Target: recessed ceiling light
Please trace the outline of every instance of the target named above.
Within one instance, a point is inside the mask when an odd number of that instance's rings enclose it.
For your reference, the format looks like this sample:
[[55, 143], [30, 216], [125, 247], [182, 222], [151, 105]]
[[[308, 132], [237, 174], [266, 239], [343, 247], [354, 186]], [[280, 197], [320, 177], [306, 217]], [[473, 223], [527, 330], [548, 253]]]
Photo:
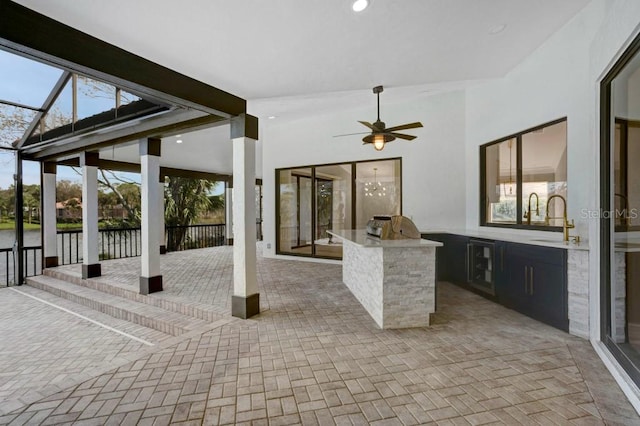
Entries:
[[175, 143], [181, 144], [183, 141], [181, 139], [179, 139], [175, 141], [177, 142]]
[[275, 116], [271, 115], [273, 116], [268, 116], [268, 119], [271, 120], [272, 120], [276, 118], [276, 116]]
[[366, 9], [369, 3], [369, 1], [367, 0], [355, 0], [352, 6], [353, 11], [358, 12], [360, 12]]
[[489, 30], [488, 33], [488, 34], [493, 35], [499, 34], [505, 30], [507, 26], [506, 24], [500, 24], [492, 26]]
[[175, 136], [177, 137], [178, 138], [179, 138], [183, 135], [179, 134]]

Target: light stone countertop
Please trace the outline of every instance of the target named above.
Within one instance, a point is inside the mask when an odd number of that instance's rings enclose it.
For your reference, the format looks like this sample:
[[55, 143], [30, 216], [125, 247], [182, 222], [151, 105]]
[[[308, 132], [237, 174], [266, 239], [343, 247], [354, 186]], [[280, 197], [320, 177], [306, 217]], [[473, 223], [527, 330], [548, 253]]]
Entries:
[[333, 230], [327, 231], [327, 233], [341, 239], [366, 248], [404, 248], [427, 247], [436, 247], [443, 246], [443, 243], [435, 241], [420, 239], [409, 239], [383, 240], [373, 237], [367, 235], [366, 230], [362, 229], [358, 229], [356, 230]]
[[[421, 231], [422, 234], [429, 233], [446, 233], [454, 235], [460, 235], [475, 238], [480, 238], [518, 243], [571, 250], [589, 251], [589, 242], [582, 241], [578, 244], [571, 242], [566, 242], [562, 241], [562, 233], [553, 233], [553, 235], [544, 236], [509, 233], [503, 231], [468, 229], [433, 229], [431, 230], [425, 230]], [[638, 251], [640, 251], [640, 244], [638, 244]]]

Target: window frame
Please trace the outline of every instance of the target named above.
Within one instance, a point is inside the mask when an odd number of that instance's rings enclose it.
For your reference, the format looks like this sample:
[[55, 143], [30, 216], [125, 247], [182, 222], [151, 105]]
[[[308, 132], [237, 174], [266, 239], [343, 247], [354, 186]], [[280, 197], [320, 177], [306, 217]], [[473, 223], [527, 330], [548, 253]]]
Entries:
[[[516, 229], [539, 230], [553, 232], [563, 232], [563, 226], [529, 225], [523, 222], [522, 214], [523, 186], [523, 172], [522, 167], [523, 163], [522, 154], [522, 137], [529, 133], [564, 122], [568, 122], [567, 116], [535, 126], [499, 139], [489, 142], [479, 146], [480, 171], [479, 188], [479, 225], [488, 227]], [[486, 189], [486, 148], [509, 140], [514, 139], [516, 143], [516, 223], [497, 223], [487, 222], [486, 200], [487, 196]]]

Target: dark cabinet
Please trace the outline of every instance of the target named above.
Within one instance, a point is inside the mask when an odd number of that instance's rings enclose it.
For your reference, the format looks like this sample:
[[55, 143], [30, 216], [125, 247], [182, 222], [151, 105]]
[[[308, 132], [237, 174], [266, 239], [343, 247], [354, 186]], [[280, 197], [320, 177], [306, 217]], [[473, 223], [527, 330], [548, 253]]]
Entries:
[[495, 241], [494, 246], [494, 255], [495, 259], [494, 266], [495, 270], [494, 275], [494, 285], [496, 300], [502, 304], [506, 304], [507, 296], [509, 288], [508, 281], [509, 283], [508, 268], [508, 262], [506, 258], [506, 243], [502, 241]]
[[424, 239], [441, 242], [443, 243], [443, 246], [436, 248], [436, 281], [448, 281], [449, 277], [447, 256], [444, 250], [447, 250], [449, 243], [448, 238], [451, 234], [439, 233], [425, 233], [420, 236]]
[[557, 328], [568, 331], [567, 256], [566, 250], [541, 246], [471, 238], [465, 236], [442, 233], [423, 234], [423, 238], [442, 242], [445, 246], [437, 248], [437, 281], [449, 281], [524, 314]]
[[508, 266], [508, 282], [502, 303], [511, 308], [547, 324], [568, 332], [567, 272], [566, 261], [566, 250], [522, 244], [507, 243], [506, 253]]
[[424, 233], [421, 238], [425, 239], [442, 242], [444, 246], [436, 248], [436, 277], [438, 281], [448, 281], [458, 284], [467, 283], [467, 245], [469, 238], [458, 235], [443, 233]]

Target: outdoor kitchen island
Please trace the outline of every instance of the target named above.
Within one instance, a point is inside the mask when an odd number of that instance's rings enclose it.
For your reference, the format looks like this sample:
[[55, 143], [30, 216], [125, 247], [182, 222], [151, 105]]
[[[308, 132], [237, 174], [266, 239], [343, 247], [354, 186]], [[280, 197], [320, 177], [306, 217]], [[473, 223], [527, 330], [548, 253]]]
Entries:
[[327, 233], [343, 241], [343, 281], [380, 327], [384, 329], [397, 328], [422, 327], [430, 325], [430, 314], [435, 312], [435, 283], [436, 247], [444, 245], [439, 242], [421, 239], [401, 239], [385, 240], [369, 236], [365, 230], [332, 230]]

